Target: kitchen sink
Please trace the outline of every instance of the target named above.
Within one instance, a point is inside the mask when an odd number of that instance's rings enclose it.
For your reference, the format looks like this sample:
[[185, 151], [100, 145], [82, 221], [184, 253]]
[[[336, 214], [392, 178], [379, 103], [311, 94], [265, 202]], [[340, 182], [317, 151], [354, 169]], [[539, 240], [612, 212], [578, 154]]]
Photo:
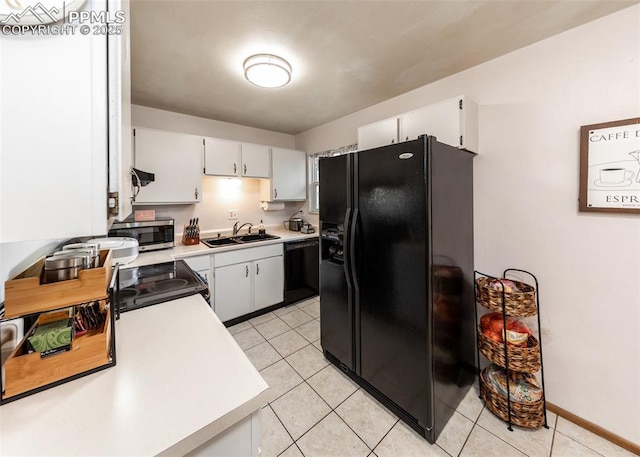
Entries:
[[278, 236], [266, 234], [248, 234], [246, 235], [245, 235], [233, 237], [234, 240], [239, 240], [242, 242], [252, 242], [268, 240], [273, 239], [279, 239], [280, 237]]
[[207, 246], [212, 248], [222, 246], [226, 246], [233, 245], [256, 242], [275, 239], [279, 239], [281, 237], [277, 236], [268, 234], [248, 234], [232, 237], [225, 237], [202, 239], [201, 242]]
[[209, 247], [216, 247], [221, 246], [238, 244], [234, 239], [230, 238], [212, 238], [208, 239], [202, 239], [201, 241], [206, 245]]
[[228, 246], [231, 244], [239, 244], [232, 238], [206, 238], [208, 239], [201, 240], [203, 243], [211, 248], [214, 248], [220, 246]]

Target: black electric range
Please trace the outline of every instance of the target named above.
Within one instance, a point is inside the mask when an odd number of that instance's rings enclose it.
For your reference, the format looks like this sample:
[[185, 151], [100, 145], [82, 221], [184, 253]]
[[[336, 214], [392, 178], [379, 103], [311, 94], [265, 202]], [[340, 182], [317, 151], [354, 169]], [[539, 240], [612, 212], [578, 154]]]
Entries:
[[119, 287], [118, 295], [119, 311], [124, 312], [200, 293], [207, 301], [209, 297], [209, 290], [207, 285], [200, 276], [196, 273], [182, 260], [142, 266], [120, 270]]

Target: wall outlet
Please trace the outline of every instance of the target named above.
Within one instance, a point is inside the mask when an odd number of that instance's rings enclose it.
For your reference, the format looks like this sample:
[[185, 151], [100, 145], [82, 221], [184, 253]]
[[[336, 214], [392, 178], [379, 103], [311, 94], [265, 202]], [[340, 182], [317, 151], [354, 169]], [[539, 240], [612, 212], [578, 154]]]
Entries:
[[238, 210], [236, 209], [232, 209], [228, 210], [228, 219], [231, 220], [237, 220], [238, 218]]

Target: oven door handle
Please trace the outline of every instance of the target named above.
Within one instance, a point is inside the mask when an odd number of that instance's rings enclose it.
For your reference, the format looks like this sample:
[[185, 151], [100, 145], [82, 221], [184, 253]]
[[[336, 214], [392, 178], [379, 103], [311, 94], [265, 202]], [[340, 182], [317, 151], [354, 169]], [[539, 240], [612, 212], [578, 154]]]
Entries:
[[113, 306], [115, 311], [115, 318], [118, 319], [120, 318], [120, 289], [119, 272], [120, 265], [117, 261], [112, 270], [112, 274], [109, 286], [108, 287], [107, 292], [110, 298], [110, 306]]

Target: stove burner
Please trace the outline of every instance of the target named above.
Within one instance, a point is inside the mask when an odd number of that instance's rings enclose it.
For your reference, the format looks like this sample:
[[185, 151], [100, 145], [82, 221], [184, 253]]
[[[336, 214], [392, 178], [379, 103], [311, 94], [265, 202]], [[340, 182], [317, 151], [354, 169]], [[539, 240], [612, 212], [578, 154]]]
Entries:
[[123, 270], [120, 277], [119, 308], [121, 312], [130, 311], [136, 309], [195, 294], [200, 294], [207, 299], [209, 294], [207, 286], [189, 267], [183, 259], [159, 264], [146, 265]]
[[138, 268], [140, 277], [146, 277], [155, 275], [160, 274], [175, 273], [176, 268], [173, 263], [166, 263], [162, 264], [147, 265], [142, 268]]
[[123, 300], [127, 300], [136, 296], [139, 294], [139, 291], [133, 288], [126, 288], [120, 290], [120, 299]]
[[162, 292], [177, 289], [188, 285], [188, 281], [184, 279], [176, 278], [174, 279], [169, 279], [161, 281], [156, 282], [154, 285], [149, 288], [149, 291], [158, 292]]

